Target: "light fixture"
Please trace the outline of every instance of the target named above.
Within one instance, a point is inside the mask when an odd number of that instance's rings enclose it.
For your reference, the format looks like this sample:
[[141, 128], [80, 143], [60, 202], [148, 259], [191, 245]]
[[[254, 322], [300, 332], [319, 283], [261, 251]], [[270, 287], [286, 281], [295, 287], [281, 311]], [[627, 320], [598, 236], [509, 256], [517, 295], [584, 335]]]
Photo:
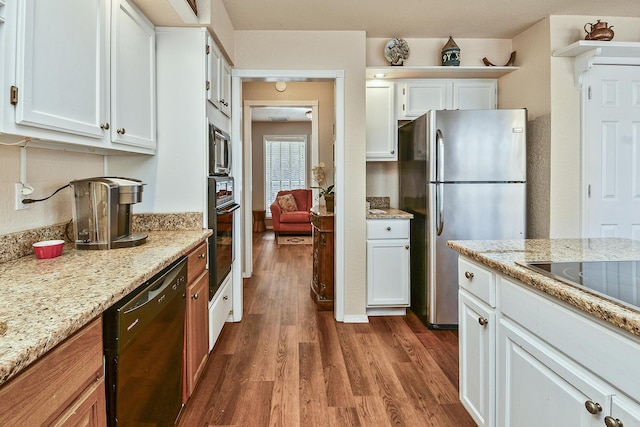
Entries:
[[305, 113], [305, 117], [309, 119], [310, 120], [312, 120], [312, 110], [307, 110]]
[[374, 78], [379, 79], [387, 77], [388, 76], [384, 73], [377, 73], [373, 75]]

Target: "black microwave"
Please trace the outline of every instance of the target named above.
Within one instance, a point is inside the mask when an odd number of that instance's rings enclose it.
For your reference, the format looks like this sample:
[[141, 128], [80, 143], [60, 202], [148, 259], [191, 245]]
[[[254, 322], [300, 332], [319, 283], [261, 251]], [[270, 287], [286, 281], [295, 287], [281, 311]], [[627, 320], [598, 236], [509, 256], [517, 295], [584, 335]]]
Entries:
[[231, 164], [231, 142], [228, 134], [227, 134], [212, 124], [209, 124], [209, 175], [220, 175], [224, 176], [229, 175]]

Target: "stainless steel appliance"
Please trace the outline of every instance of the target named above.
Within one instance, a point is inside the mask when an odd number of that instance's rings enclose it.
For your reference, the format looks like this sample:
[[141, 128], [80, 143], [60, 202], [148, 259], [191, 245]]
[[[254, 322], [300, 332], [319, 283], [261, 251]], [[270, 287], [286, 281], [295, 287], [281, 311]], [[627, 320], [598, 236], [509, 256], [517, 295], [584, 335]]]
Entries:
[[217, 176], [208, 178], [208, 228], [213, 229], [213, 235], [209, 240], [208, 246], [210, 279], [209, 290], [209, 300], [213, 299], [217, 291], [230, 271], [234, 260], [233, 244], [234, 240], [234, 212], [241, 206], [234, 201], [234, 178], [227, 176]]
[[518, 264], [534, 270], [544, 275], [570, 284], [605, 297], [636, 310], [640, 309], [640, 261], [611, 261], [584, 261], [562, 262], [535, 262], [525, 263], [515, 262]]
[[526, 109], [514, 110], [454, 110], [432, 111], [400, 127], [399, 132], [400, 204], [402, 209], [414, 214], [410, 229], [411, 251], [411, 309], [429, 328], [456, 328], [458, 323], [457, 280], [457, 254], [446, 246], [446, 240], [503, 239], [520, 239], [525, 237], [526, 157]]
[[229, 175], [231, 164], [231, 144], [229, 136], [224, 132], [212, 124], [209, 124], [209, 175]]
[[73, 216], [75, 249], [108, 249], [137, 246], [143, 244], [147, 239], [147, 234], [132, 234], [132, 206], [142, 200], [143, 183], [138, 180], [128, 178], [108, 177], [97, 177], [71, 181], [70, 184], [73, 190]]
[[183, 364], [185, 301], [185, 290], [187, 278], [187, 258], [183, 257], [103, 313], [106, 390], [108, 426], [174, 425], [182, 408]]

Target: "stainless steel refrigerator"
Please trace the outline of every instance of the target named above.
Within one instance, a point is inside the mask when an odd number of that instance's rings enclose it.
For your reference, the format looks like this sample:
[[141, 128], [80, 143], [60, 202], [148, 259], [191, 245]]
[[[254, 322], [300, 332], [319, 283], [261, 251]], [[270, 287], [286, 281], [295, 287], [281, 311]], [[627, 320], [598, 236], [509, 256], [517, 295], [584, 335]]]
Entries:
[[525, 237], [526, 173], [526, 128], [527, 114], [525, 109], [512, 110], [434, 110], [400, 127], [399, 136], [400, 204], [401, 209], [415, 214], [411, 224], [411, 309], [429, 328], [456, 328], [458, 323], [457, 253], [446, 246], [447, 240], [472, 240], [521, 239]]

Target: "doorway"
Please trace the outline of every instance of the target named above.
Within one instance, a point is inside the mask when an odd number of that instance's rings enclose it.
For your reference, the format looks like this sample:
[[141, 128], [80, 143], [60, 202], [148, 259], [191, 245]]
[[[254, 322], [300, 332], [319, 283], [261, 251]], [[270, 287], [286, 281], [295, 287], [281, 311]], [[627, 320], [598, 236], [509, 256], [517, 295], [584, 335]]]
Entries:
[[[236, 248], [236, 256], [243, 261], [234, 265], [234, 275], [245, 278], [250, 276], [252, 255], [252, 216], [251, 184], [252, 180], [251, 145], [247, 136], [246, 126], [250, 126], [250, 120], [245, 119], [252, 114], [250, 108], [259, 105], [247, 106], [243, 103], [242, 82], [270, 82], [275, 86], [276, 82], [331, 82], [333, 89], [333, 142], [331, 146], [334, 168], [334, 183], [344, 189], [344, 72], [340, 70], [286, 71], [240, 70], [235, 68], [232, 72], [232, 124], [231, 129], [234, 152], [242, 154], [234, 156], [233, 164], [234, 170], [242, 171], [241, 177], [235, 176], [239, 185], [242, 209], [242, 224], [238, 234], [243, 236], [241, 248]], [[336, 194], [335, 226], [336, 230], [335, 255], [335, 300], [334, 315], [336, 320], [343, 321], [344, 313], [344, 213], [340, 206], [344, 206], [344, 193]], [[242, 280], [234, 280], [233, 299], [233, 321], [239, 321], [242, 317]], [[311, 113], [317, 118], [318, 113]], [[320, 135], [319, 131], [311, 134]], [[260, 101], [264, 104], [271, 101]]]

